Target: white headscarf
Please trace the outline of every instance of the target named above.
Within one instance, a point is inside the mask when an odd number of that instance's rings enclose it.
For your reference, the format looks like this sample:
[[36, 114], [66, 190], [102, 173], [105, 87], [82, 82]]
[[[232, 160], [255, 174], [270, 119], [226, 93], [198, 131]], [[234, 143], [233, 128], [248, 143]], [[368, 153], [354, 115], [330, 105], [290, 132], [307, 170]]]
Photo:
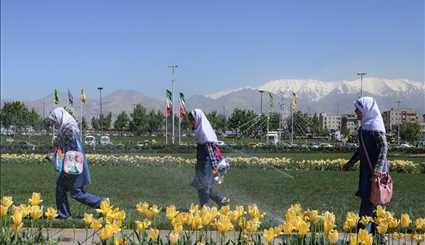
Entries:
[[372, 97], [362, 97], [354, 101], [354, 105], [361, 113], [362, 111], [362, 116], [361, 125], [362, 129], [372, 131], [386, 132], [382, 117], [380, 111], [376, 102]]
[[50, 112], [49, 119], [55, 122], [59, 125], [59, 132], [63, 132], [65, 129], [69, 129], [73, 128], [77, 130], [78, 130], [78, 124], [74, 118], [63, 108], [61, 107], [57, 107], [59, 108], [55, 108], [51, 113]]
[[210, 123], [202, 110], [198, 109], [194, 109], [191, 113], [193, 115], [195, 122], [195, 139], [196, 143], [200, 144], [204, 144], [210, 142], [218, 142], [217, 137]]

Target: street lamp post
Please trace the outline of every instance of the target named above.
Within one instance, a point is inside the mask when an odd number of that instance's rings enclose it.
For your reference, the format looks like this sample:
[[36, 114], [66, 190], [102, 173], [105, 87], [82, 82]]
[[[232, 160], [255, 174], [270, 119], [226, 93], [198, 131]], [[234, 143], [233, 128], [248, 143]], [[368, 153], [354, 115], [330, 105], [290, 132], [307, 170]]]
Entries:
[[179, 65], [170, 65], [167, 67], [171, 68], [172, 74], [172, 144], [176, 143], [175, 142], [175, 129], [174, 114], [175, 110], [174, 99], [174, 90], [175, 80], [174, 76], [175, 70], [178, 66]]
[[264, 90], [258, 90], [258, 91], [260, 94], [260, 115], [264, 114], [263, 113], [263, 96]]
[[100, 106], [99, 115], [99, 124], [101, 131], [101, 135], [103, 135], [103, 120], [102, 103], [102, 93], [103, 87], [99, 87], [97, 88], [99, 91], [99, 108]]
[[363, 95], [363, 76], [365, 76], [368, 74], [365, 72], [358, 72], [357, 75], [360, 76], [361, 82], [360, 97], [364, 96]]

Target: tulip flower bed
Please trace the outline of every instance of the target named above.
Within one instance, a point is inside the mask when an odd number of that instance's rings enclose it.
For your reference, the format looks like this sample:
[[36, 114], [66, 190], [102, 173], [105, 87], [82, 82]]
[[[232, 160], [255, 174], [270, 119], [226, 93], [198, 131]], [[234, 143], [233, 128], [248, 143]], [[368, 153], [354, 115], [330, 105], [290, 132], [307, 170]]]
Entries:
[[[259, 209], [256, 204], [241, 205], [233, 208], [227, 206], [219, 208], [213, 207], [202, 207], [192, 204], [188, 211], [178, 211], [175, 205], [161, 206], [147, 202], [139, 202], [132, 209], [138, 214], [134, 221], [127, 223], [127, 211], [113, 205], [108, 199], [101, 203], [100, 208], [84, 214], [81, 220], [86, 230], [85, 243], [114, 244], [269, 244], [275, 243], [282, 244], [335, 244], [339, 243], [357, 245], [368, 245], [386, 243], [390, 244], [412, 242], [419, 244], [425, 240], [425, 217], [411, 217], [405, 212], [398, 216], [382, 207], [378, 207], [375, 218], [364, 216], [360, 217], [354, 212], [347, 212], [344, 216], [343, 226], [336, 225], [336, 215], [329, 210], [305, 209], [298, 203], [292, 204], [286, 211], [281, 213], [282, 219], [280, 223], [270, 227], [263, 227], [263, 220], [268, 214]], [[0, 219], [1, 225], [0, 244], [54, 244], [58, 241], [48, 235], [47, 229], [50, 225], [50, 221], [57, 217], [57, 211], [53, 208], [49, 207], [45, 209], [40, 193], [32, 193], [31, 198], [22, 203], [15, 203], [12, 196], [2, 196], [0, 204]], [[161, 214], [161, 210], [165, 212], [166, 226], [166, 235], [161, 237], [157, 221]], [[366, 230], [358, 227], [359, 224], [363, 225], [372, 222], [377, 226], [377, 234], [373, 235]], [[218, 235], [212, 236], [214, 230]]]
[[[339, 170], [343, 168], [341, 167], [349, 160], [340, 158], [336, 159], [323, 159], [295, 160], [284, 157], [260, 157], [254, 156], [248, 157], [244, 156], [226, 157], [233, 167], [247, 167], [252, 166], [269, 167], [273, 167], [281, 169], [312, 170]], [[97, 165], [125, 165], [136, 166], [136, 167], [144, 165], [159, 165], [163, 166], [172, 165], [183, 165], [190, 166], [194, 165], [196, 160], [193, 158], [182, 157], [169, 155], [161, 155], [157, 156], [136, 154], [86, 154], [91, 163]], [[411, 173], [417, 173], [424, 172], [424, 166], [420, 164], [417, 164], [410, 160], [405, 160], [395, 159], [390, 161], [390, 166], [392, 171]], [[24, 154], [15, 154], [5, 153], [1, 155], [1, 161], [37, 162], [42, 163], [44, 162], [45, 155], [36, 153]]]

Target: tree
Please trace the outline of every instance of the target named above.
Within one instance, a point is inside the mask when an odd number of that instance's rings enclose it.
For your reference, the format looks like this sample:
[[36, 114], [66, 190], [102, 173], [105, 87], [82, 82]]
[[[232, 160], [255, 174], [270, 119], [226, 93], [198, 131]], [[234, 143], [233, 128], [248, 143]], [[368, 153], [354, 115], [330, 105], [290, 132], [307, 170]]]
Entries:
[[350, 135], [350, 130], [348, 128], [344, 127], [341, 132], [341, 134], [345, 137], [349, 137]]
[[35, 129], [39, 130], [42, 126], [41, 122], [42, 122], [40, 117], [38, 113], [36, 112], [34, 108], [29, 112], [28, 117], [28, 125], [32, 126]]
[[150, 133], [156, 132], [160, 131], [162, 123], [162, 114], [157, 112], [156, 114], [154, 110], [151, 110], [147, 116], [147, 131]]
[[111, 128], [112, 122], [112, 113], [110, 113], [112, 112], [108, 113], [106, 117], [102, 115], [101, 118], [101, 123], [102, 121], [101, 127], [102, 125], [103, 129]]
[[17, 129], [21, 129], [25, 126], [27, 126], [31, 125], [31, 121], [30, 117], [35, 116], [33, 115], [29, 115], [31, 114], [27, 108], [23, 103], [19, 101], [14, 101], [16, 102], [6, 102], [2, 108], [1, 111], [1, 123], [3, 127], [8, 128], [11, 126], [15, 126]]
[[216, 113], [218, 112], [214, 111], [207, 114], [206, 116], [208, 119], [213, 128], [216, 132], [222, 132], [225, 130], [226, 122], [226, 118], [222, 115]]
[[400, 125], [400, 138], [404, 140], [412, 143], [420, 139], [420, 133], [421, 127], [418, 123], [414, 122], [416, 123], [404, 123]]
[[246, 135], [250, 135], [255, 134], [253, 133], [259, 130], [257, 130], [259, 122], [259, 118], [257, 118], [257, 113], [256, 115], [254, 111], [250, 110], [235, 109], [228, 120], [228, 127], [233, 130]]
[[91, 122], [92, 128], [96, 130], [99, 130], [100, 128], [99, 120], [95, 117], [92, 117]]
[[86, 118], [85, 118], [83, 115], [81, 124], [82, 130], [87, 130], [88, 126]]
[[145, 132], [147, 131], [147, 120], [146, 109], [141, 104], [137, 104], [139, 105], [136, 105], [131, 114], [132, 119], [129, 126], [131, 131], [136, 135], [141, 135]]
[[117, 117], [117, 118], [114, 123], [114, 128], [122, 130], [123, 129], [127, 129], [129, 126], [130, 119], [128, 115], [125, 111], [122, 111]]

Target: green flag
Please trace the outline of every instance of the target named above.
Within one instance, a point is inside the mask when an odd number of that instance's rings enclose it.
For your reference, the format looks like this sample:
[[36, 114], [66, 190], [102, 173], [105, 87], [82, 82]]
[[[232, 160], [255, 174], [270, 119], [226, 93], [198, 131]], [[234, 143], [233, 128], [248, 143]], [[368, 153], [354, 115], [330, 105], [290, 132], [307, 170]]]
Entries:
[[273, 96], [270, 92], [269, 95], [269, 102], [270, 112], [273, 107]]
[[83, 88], [82, 87], [80, 96], [81, 102], [82, 104], [86, 104], [87, 98], [87, 97]]
[[292, 92], [291, 108], [292, 111], [296, 111], [297, 103], [296, 95], [295, 92]]
[[57, 89], [54, 89], [54, 104], [59, 104], [59, 97]]

